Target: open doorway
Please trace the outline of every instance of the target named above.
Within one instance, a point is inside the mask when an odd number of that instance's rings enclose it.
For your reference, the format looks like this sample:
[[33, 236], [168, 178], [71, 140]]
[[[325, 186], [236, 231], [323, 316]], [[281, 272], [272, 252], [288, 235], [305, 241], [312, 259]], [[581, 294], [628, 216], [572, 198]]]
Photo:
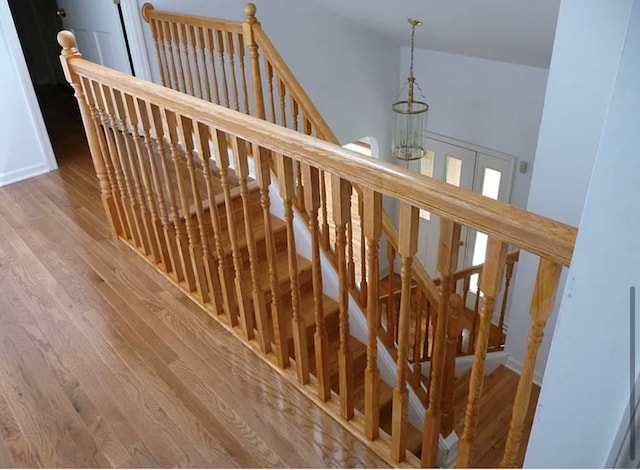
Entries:
[[89, 154], [78, 106], [72, 89], [65, 79], [59, 59], [60, 49], [56, 39], [57, 33], [63, 29], [71, 29], [76, 35], [79, 47], [87, 59], [132, 74], [131, 58], [123, 25], [120, 5], [112, 0], [7, 0], [29, 73], [51, 144], [58, 164], [64, 164], [66, 159]]

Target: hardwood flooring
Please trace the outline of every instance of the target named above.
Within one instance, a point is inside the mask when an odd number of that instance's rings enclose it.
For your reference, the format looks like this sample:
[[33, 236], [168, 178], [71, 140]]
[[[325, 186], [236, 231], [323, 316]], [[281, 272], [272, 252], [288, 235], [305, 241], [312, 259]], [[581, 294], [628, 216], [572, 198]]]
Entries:
[[384, 462], [214, 321], [120, 241], [113, 240], [106, 225], [91, 163], [80, 131], [70, 132], [67, 126], [63, 141], [54, 142], [61, 170], [0, 189], [0, 467], [203, 467], [385, 467]]

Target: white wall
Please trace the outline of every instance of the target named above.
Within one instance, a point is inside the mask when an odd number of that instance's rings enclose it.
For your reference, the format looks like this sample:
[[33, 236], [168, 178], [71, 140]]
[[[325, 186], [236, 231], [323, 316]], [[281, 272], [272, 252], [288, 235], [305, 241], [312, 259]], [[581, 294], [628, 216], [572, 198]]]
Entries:
[[[579, 223], [594, 161], [603, 128], [624, 41], [632, 0], [563, 0], [561, 4], [534, 167], [527, 209], [575, 226]], [[526, 255], [521, 257], [514, 285], [506, 348], [512, 366], [517, 369], [523, 360], [530, 321], [528, 312], [537, 266], [537, 257]], [[540, 352], [536, 369], [537, 376], [541, 377], [544, 371], [556, 318], [555, 313], [550, 320]]]
[[[523, 161], [533, 162], [543, 106], [548, 70], [422, 49], [415, 49], [414, 73], [430, 106], [429, 131], [512, 155]], [[531, 173], [530, 169], [526, 175], [516, 172], [513, 186], [512, 203], [522, 207], [526, 205]], [[407, 81], [410, 58], [410, 49], [405, 47], [401, 51], [400, 80]]]
[[[374, 32], [340, 17], [329, 10], [312, 2], [294, 2], [283, 0], [257, 0], [258, 16], [263, 28], [339, 139], [344, 144], [366, 136], [373, 136], [378, 140], [383, 156], [390, 147], [390, 107], [397, 88], [398, 50], [384, 38]], [[154, 8], [220, 18], [244, 20], [243, 3], [232, 0], [186, 0], [179, 3], [169, 0], [157, 0], [153, 2]], [[160, 81], [156, 55], [148, 26], [145, 22], [143, 26], [149, 59], [155, 81]], [[145, 1], [138, 0], [138, 11]]]
[[[629, 420], [623, 415], [629, 394], [629, 286], [640, 288], [640, 249], [638, 241], [640, 222], [638, 215], [640, 162], [638, 158], [640, 113], [640, 0], [625, 2], [627, 19], [629, 3], [633, 3], [629, 29], [587, 195], [574, 257], [561, 305], [555, 337], [552, 345], [536, 418], [525, 463], [527, 467], [582, 468], [604, 468], [619, 423]], [[596, 3], [612, 5], [610, 1], [564, 0], [560, 17], [577, 19], [578, 10], [590, 9], [595, 12]], [[621, 11], [618, 23], [628, 23]], [[638, 325], [634, 337], [639, 338]], [[636, 365], [640, 358], [636, 353]]]
[[2, 92], [2, 110], [0, 117], [0, 186], [4, 185], [46, 172], [56, 167], [55, 161], [27, 69], [7, 2], [0, 0], [0, 88]]

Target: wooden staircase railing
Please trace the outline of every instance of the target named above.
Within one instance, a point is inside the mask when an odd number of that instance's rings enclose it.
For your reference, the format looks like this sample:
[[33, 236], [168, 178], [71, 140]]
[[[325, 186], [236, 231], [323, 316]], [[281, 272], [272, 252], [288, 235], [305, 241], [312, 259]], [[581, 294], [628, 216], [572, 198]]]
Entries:
[[[102, 67], [81, 58], [71, 32], [59, 34], [64, 72], [76, 93], [107, 217], [114, 234], [139, 253], [220, 323], [392, 465], [417, 465], [435, 466], [443, 417], [441, 401], [446, 384], [447, 323], [458, 307], [451, 301], [460, 229], [465, 226], [488, 234], [489, 242], [480, 288], [482, 297], [464, 431], [457, 463], [463, 467], [471, 460], [489, 329], [496, 299], [502, 287], [508, 245], [531, 252], [541, 259], [531, 308], [532, 326], [528, 350], [515, 402], [503, 464], [510, 467], [518, 450], [536, 354], [558, 285], [561, 268], [569, 265], [577, 232], [575, 228], [352, 152], [332, 143]], [[419, 209], [426, 209], [442, 217], [438, 266], [440, 277], [428, 404], [418, 447], [411, 444], [414, 431], [408, 420], [410, 309], [412, 304]], [[382, 197], [399, 201], [401, 221], [395, 249], [401, 258], [401, 281], [396, 378], [392, 392], [380, 378], [377, 341], [373, 332], [379, 323], [378, 288], [381, 238], [383, 234]], [[368, 334], [365, 345], [352, 338], [346, 287], [352, 285], [348, 265], [351, 190], [358, 186], [363, 205], [362, 220], [367, 251], [363, 261], [369, 282], [360, 284], [367, 309]], [[330, 179], [336, 226], [336, 257], [341, 288], [337, 301], [323, 294], [319, 250], [324, 235], [321, 214], [323, 173]], [[299, 255], [294, 226], [295, 206], [304, 209], [312, 238], [311, 260]], [[197, 79], [166, 62], [171, 53], [185, 62], [188, 53], [173, 46], [164, 56], [164, 70], [180, 85], [198, 90]], [[178, 28], [161, 22], [156, 27], [175, 38], [195, 38], [196, 44], [207, 44], [208, 33], [185, 25]], [[270, 172], [274, 168], [284, 208], [284, 220], [271, 215]], [[255, 183], [248, 172], [254, 164]], [[237, 93], [241, 104], [245, 93]]]
[[[243, 22], [192, 16], [157, 10], [147, 2], [142, 9], [143, 18], [149, 23], [154, 40], [160, 71], [161, 83], [165, 86], [185, 93], [335, 144], [339, 141], [302, 87], [257, 20], [255, 4], [247, 4], [244, 10], [247, 18]], [[342, 208], [343, 225], [346, 230], [346, 265], [349, 290], [362, 309], [367, 310], [367, 283], [372, 281], [366, 272], [366, 243], [363, 224], [364, 196], [358, 184], [349, 184], [347, 189], [341, 188], [343, 199], [350, 192], [355, 211], [346, 206]], [[336, 236], [337, 223], [330, 204], [333, 182], [321, 169], [319, 175], [319, 207], [312, 209], [318, 216], [320, 246], [338, 271]], [[294, 162], [293, 206], [309, 225], [309, 215], [302, 166]], [[412, 275], [417, 282], [420, 293], [437, 303], [437, 289], [418, 260], [413, 264]], [[397, 229], [388, 214], [382, 209], [382, 230], [388, 245], [398, 252], [398, 236]], [[422, 386], [415, 380], [410, 380], [411, 385], [418, 394], [424, 396]], [[419, 371], [414, 370], [413, 379]], [[279, 181], [277, 172], [274, 177]]]

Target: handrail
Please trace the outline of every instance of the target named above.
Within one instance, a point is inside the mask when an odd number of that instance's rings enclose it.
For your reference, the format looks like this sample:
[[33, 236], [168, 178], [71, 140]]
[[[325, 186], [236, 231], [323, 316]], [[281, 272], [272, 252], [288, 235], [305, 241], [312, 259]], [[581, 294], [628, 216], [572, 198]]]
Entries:
[[[198, 26], [240, 33], [242, 33], [242, 21], [227, 20], [193, 15], [188, 15], [188, 25]], [[165, 11], [156, 10], [151, 3], [145, 3], [142, 7], [142, 13], [143, 19], [147, 22], [154, 20], [163, 20], [183, 24], [187, 24], [185, 20], [186, 16], [182, 14]]]
[[70, 62], [76, 71], [88, 74], [131, 93], [136, 93], [147, 99], [162, 99], [162, 105], [168, 109], [205, 123], [214, 123], [217, 127], [299, 161], [303, 161], [367, 188], [382, 192], [416, 208], [425, 209], [459, 224], [467, 226], [566, 267], [570, 264], [578, 229], [569, 225], [469, 191], [402, 168], [396, 165], [372, 158], [331, 143], [228, 109], [93, 63], [81, 58], [71, 58]]
[[[482, 264], [475, 265], [456, 271], [453, 275], [453, 279], [456, 281], [472, 275], [481, 273], [485, 263], [480, 263]], [[519, 261], [520, 250], [509, 253], [507, 256], [506, 261], [507, 265], [508, 264]], [[434, 282], [438, 282], [437, 278]]]

